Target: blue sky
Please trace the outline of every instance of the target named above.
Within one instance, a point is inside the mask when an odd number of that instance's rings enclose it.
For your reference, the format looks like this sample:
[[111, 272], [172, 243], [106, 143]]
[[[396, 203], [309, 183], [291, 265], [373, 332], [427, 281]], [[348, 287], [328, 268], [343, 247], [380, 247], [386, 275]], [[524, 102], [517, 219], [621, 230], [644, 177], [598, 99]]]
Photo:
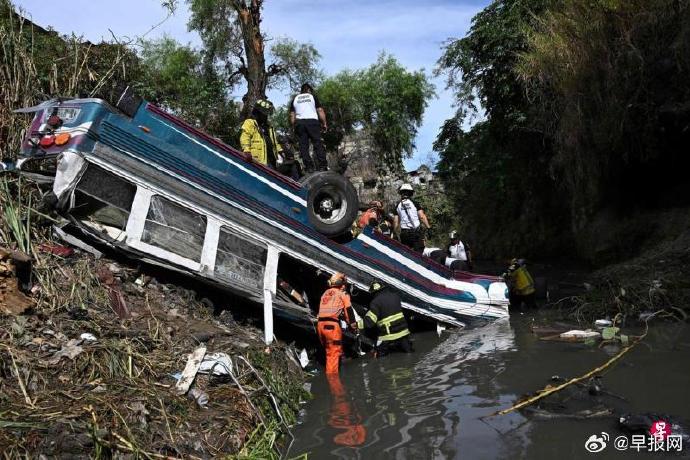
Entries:
[[[471, 18], [488, 4], [488, 0], [288, 0], [266, 0], [264, 10], [263, 31], [270, 37], [288, 36], [301, 42], [312, 42], [322, 55], [321, 65], [328, 75], [346, 68], [355, 69], [367, 66], [374, 62], [381, 51], [394, 55], [404, 66], [416, 70], [424, 68], [429, 75], [441, 53], [441, 44], [450, 37], [462, 37], [469, 28]], [[96, 0], [62, 0], [56, 4], [42, 0], [14, 0], [16, 5], [26, 11], [33, 21], [44, 27], [49, 26], [64, 34], [74, 33], [94, 42], [111, 38], [111, 31], [118, 37], [138, 37], [166, 18], [167, 14], [158, 0], [121, 0], [108, 2]], [[439, 96], [430, 103], [416, 141], [417, 151], [411, 160], [406, 161], [407, 168], [411, 169], [426, 161], [442, 122], [454, 112], [451, 95], [446, 91], [443, 79], [433, 79]], [[198, 36], [187, 31], [186, 25], [188, 14], [184, 1], [180, 0], [176, 13], [148, 34], [146, 38], [155, 38], [167, 34], [183, 43], [200, 44]], [[273, 94], [269, 95], [278, 104], [288, 99], [288, 94]], [[237, 89], [237, 98], [243, 91]]]

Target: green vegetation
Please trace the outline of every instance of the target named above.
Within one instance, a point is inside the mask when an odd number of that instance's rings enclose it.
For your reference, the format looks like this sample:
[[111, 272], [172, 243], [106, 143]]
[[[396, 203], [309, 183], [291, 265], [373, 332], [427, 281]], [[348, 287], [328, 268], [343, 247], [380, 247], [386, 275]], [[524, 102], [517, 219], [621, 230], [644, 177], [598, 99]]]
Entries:
[[343, 71], [332, 77], [326, 78], [318, 88], [318, 94], [327, 111], [330, 128], [324, 139], [328, 150], [336, 150], [345, 136], [353, 134], [356, 129], [364, 129], [372, 139], [380, 168], [386, 167], [395, 172], [402, 171], [402, 160], [411, 157], [415, 147], [414, 140], [429, 100], [434, 94], [434, 90], [423, 71], [409, 71], [392, 56], [382, 54], [374, 64], [365, 69], [354, 71]]
[[235, 143], [239, 124], [239, 108], [227, 90], [224, 73], [219, 71], [215, 66], [205, 65], [202, 53], [188, 46], [181, 45], [173, 39], [167, 37], [159, 40], [142, 42], [140, 72], [136, 84], [137, 92], [144, 98], [161, 106], [228, 143]]
[[[666, 206], [687, 206], [689, 193], [681, 153], [688, 141], [690, 83], [687, 78], [690, 40], [690, 9], [687, 1], [615, 1], [496, 0], [475, 17], [467, 37], [447, 42], [436, 72], [446, 75], [459, 109], [455, 117], [445, 122], [435, 146], [442, 157], [438, 168], [456, 208], [472, 224], [470, 240], [494, 255], [517, 254], [537, 256], [569, 255], [600, 263], [630, 255], [647, 235], [641, 228], [623, 229], [621, 216]], [[478, 111], [483, 120], [468, 129], [467, 124]]]

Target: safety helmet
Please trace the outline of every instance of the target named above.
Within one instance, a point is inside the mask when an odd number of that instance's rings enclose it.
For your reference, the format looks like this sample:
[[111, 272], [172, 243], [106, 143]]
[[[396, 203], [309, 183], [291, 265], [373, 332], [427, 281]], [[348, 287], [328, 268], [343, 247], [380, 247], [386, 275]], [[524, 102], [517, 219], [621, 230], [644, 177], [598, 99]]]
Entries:
[[455, 230], [454, 230], [449, 233], [449, 237], [451, 240], [460, 238], [459, 237], [458, 232]]
[[369, 289], [369, 293], [374, 293], [379, 291], [384, 288], [384, 286], [383, 282], [377, 279], [376, 279], [370, 284]]
[[335, 272], [329, 279], [328, 284], [331, 287], [344, 286], [347, 282], [347, 278], [345, 274], [339, 272]]
[[267, 116], [272, 114], [274, 110], [274, 106], [273, 103], [268, 100], [264, 99], [260, 99], [256, 101], [255, 108]]
[[399, 194], [413, 194], [414, 190], [411, 184], [407, 183], [405, 183], [400, 186], [398, 190]]

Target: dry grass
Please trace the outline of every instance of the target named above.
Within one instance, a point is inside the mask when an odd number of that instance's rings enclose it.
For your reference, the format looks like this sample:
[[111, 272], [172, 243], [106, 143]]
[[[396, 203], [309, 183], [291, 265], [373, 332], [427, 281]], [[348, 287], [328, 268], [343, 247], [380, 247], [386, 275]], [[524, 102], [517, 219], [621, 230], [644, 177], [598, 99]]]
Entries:
[[[119, 319], [110, 307], [110, 298], [98, 275], [110, 263], [76, 255], [66, 260], [39, 253], [34, 271], [41, 291], [37, 294], [38, 306], [29, 315], [0, 317], [0, 449], [7, 458], [32, 457], [42, 453], [48, 456], [109, 457], [118, 452], [145, 458], [198, 458], [225, 455], [259, 458], [278, 457], [279, 438], [287, 433], [287, 424], [294, 422], [297, 412], [296, 402], [301, 395], [302, 372], [288, 356], [290, 350], [276, 345], [266, 354], [259, 330], [232, 322], [224, 325], [212, 317], [191, 292], [153, 281], [144, 288], [131, 282], [138, 275], [134, 270], [124, 269], [116, 276], [131, 313], [131, 318]], [[204, 410], [187, 397], [175, 395], [173, 374], [183, 369], [188, 355], [198, 344], [195, 335], [200, 332], [213, 335], [207, 344], [208, 352], [223, 351], [233, 358], [240, 387], [232, 379], [199, 375], [193, 386], [208, 394], [209, 404]], [[72, 359], [64, 357], [58, 362], [54, 361], [55, 353], [83, 333], [91, 333], [99, 339], [96, 343], [81, 343], [82, 351]], [[249, 372], [250, 366], [257, 368], [260, 378]], [[262, 390], [260, 379], [265, 381], [270, 391]]]

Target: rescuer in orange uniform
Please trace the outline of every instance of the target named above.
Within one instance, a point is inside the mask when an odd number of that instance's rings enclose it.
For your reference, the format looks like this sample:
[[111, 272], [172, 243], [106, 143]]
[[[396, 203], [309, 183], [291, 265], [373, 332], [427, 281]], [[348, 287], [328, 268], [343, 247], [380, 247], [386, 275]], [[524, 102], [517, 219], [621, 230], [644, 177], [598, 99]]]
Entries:
[[379, 225], [382, 216], [383, 206], [382, 202], [377, 200], [370, 202], [369, 207], [359, 218], [357, 224], [359, 228], [363, 228], [368, 225], [371, 225], [375, 227]]
[[319, 310], [317, 331], [321, 342], [325, 349], [326, 361], [326, 374], [339, 373], [340, 359], [343, 353], [342, 340], [343, 334], [341, 320], [353, 331], [357, 333], [358, 329], [355, 316], [351, 306], [350, 296], [345, 290], [347, 279], [343, 273], [335, 273], [329, 280], [329, 289], [322, 295]]

